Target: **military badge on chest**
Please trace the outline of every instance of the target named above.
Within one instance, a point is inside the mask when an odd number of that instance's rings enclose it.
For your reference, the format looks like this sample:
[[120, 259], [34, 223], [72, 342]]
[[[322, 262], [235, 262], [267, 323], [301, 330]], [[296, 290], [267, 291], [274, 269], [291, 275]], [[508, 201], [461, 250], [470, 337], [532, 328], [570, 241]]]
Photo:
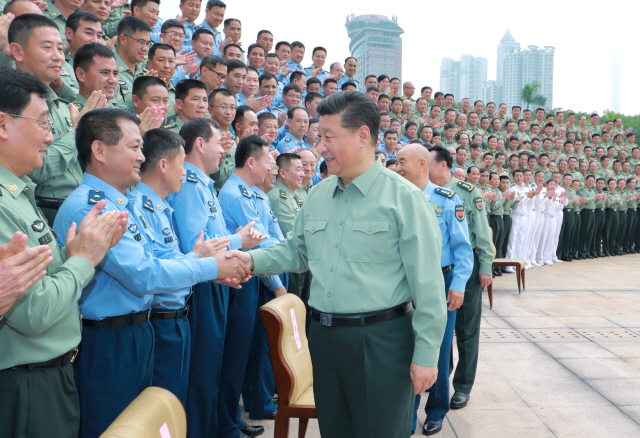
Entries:
[[44, 231], [46, 225], [45, 225], [44, 221], [40, 220], [36, 220], [31, 226], [34, 231], [38, 233]]

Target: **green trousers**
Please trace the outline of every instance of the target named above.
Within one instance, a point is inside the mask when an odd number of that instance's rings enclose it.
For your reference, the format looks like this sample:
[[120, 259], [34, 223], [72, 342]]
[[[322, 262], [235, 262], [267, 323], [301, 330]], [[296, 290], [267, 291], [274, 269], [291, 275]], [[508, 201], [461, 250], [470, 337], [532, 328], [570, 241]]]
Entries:
[[61, 367], [45, 368], [39, 368], [28, 370], [16, 370], [10, 369], [0, 371], [0, 435], [4, 438], [39, 438], [43, 437], [68, 438], [77, 438], [79, 434], [80, 413], [78, 397], [75, 385], [72, 365], [70, 363]]
[[415, 335], [412, 325], [413, 310], [404, 316], [383, 323], [353, 327], [325, 327], [315, 321], [311, 322], [308, 339], [313, 368], [314, 394], [320, 431], [322, 438], [407, 438], [410, 434], [414, 400], [413, 386], [410, 377], [410, 369], [415, 343]]
[[606, 215], [603, 236], [603, 246], [605, 254], [611, 256], [615, 255], [615, 245], [617, 236], [618, 224], [618, 219], [619, 217], [617, 209], [609, 208], [606, 211]]
[[[504, 257], [499, 254], [504, 243], [504, 221], [502, 217], [495, 215], [489, 215], [489, 224], [492, 230], [493, 234], [493, 243], [496, 249], [496, 257], [499, 258]], [[495, 268], [496, 271], [500, 268]]]
[[578, 252], [580, 256], [584, 258], [591, 255], [590, 253], [592, 244], [595, 225], [595, 213], [593, 209], [583, 209], [581, 212], [581, 222], [579, 236], [579, 245]]
[[[508, 244], [512, 226], [512, 218], [510, 214], [504, 214], [503, 217], [503, 239], [502, 243], [500, 247], [496, 246], [496, 258], [506, 258], [507, 248]], [[502, 272], [505, 272], [506, 267], [501, 267]]]
[[596, 208], [594, 215], [594, 233], [591, 245], [590, 254], [594, 256], [601, 254], [603, 254], [602, 245], [602, 237], [606, 214], [605, 210], [602, 208]]
[[629, 209], [627, 215], [627, 228], [625, 241], [624, 246], [624, 251], [630, 252], [633, 248], [633, 244], [635, 240], [636, 230], [638, 217], [636, 209]]
[[574, 211], [574, 219], [573, 230], [572, 235], [570, 241], [571, 242], [570, 249], [570, 257], [576, 257], [578, 252], [578, 245], [580, 230], [582, 219], [581, 212]]
[[557, 258], [568, 258], [570, 254], [571, 250], [571, 240], [573, 235], [574, 227], [574, 219], [575, 215], [572, 209], [563, 209], [563, 218], [557, 251]]
[[474, 255], [474, 263], [473, 270], [469, 279], [466, 284], [463, 304], [457, 311], [455, 327], [456, 338], [458, 353], [458, 362], [455, 368], [455, 373], [453, 379], [453, 386], [455, 391], [469, 394], [472, 388], [475, 379], [478, 359], [479, 339], [482, 308], [482, 290], [479, 279], [479, 257], [476, 251]]
[[619, 254], [623, 252], [624, 240], [626, 237], [625, 232], [626, 234], [627, 220], [628, 222], [627, 215], [628, 217], [627, 210], [621, 210], [618, 212], [619, 218], [618, 228], [615, 247], [616, 254]]

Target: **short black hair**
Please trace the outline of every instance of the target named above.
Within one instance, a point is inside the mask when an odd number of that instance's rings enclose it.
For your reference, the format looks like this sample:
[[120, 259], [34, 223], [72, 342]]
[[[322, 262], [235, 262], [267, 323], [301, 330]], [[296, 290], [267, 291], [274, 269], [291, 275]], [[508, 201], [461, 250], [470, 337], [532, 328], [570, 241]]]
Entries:
[[305, 97], [304, 104], [313, 102], [314, 99], [318, 98], [322, 99], [323, 97], [320, 93], [314, 92], [309, 92], [311, 93], [307, 93], [307, 94]]
[[[246, 105], [241, 105], [236, 108], [235, 118], [234, 116], [234, 118], [231, 125], [235, 131], [236, 128], [235, 125], [242, 122], [247, 111], [254, 111], [250, 106]], [[236, 135], [239, 137], [242, 133], [236, 131]]]
[[151, 32], [152, 30], [150, 26], [144, 21], [136, 17], [128, 16], [121, 19], [118, 25], [117, 30], [117, 35], [126, 34], [134, 34], [137, 32]]
[[160, 0], [131, 0], [130, 7], [130, 8], [132, 12], [134, 7], [142, 8], [146, 6], [148, 2], [152, 2], [157, 4], [160, 5]]
[[161, 79], [157, 77], [149, 76], [139, 76], [134, 80], [132, 90], [132, 94], [137, 96], [140, 100], [146, 94], [149, 86], [158, 85], [166, 88], [165, 82]]
[[290, 120], [292, 120], [295, 114], [295, 111], [298, 110], [304, 111], [307, 115], [308, 117], [309, 115], [309, 113], [307, 109], [306, 108], [298, 107], [294, 107], [287, 110], [287, 118]]
[[301, 161], [301, 157], [297, 154], [293, 153], [282, 153], [284, 154], [279, 154], [277, 158], [276, 159], [276, 164], [280, 170], [281, 169], [288, 170], [290, 166], [292, 160], [296, 159]]
[[152, 45], [149, 49], [148, 54], [148, 59], [153, 60], [154, 57], [157, 50], [169, 50], [173, 52], [174, 56], [176, 55], [175, 49], [171, 46], [167, 44], [161, 43], [157, 43]]
[[219, 65], [223, 65], [226, 66], [228, 65], [227, 61], [226, 61], [220, 57], [213, 55], [207, 55], [201, 60], [200, 65], [200, 72], [201, 72], [203, 68], [207, 67], [208, 68], [214, 68]]
[[130, 121], [138, 125], [140, 124], [140, 119], [130, 112], [117, 108], [103, 108], [90, 111], [83, 116], [78, 123], [75, 132], [75, 140], [79, 158], [86, 164], [90, 164], [92, 157], [92, 145], [94, 141], [100, 141], [109, 146], [115, 145], [123, 138], [123, 133], [119, 123], [122, 121]]
[[188, 96], [191, 89], [203, 89], [208, 93], [208, 88], [206, 84], [200, 80], [192, 79], [185, 79], [178, 82], [175, 86], [175, 100], [184, 100]]
[[295, 84], [287, 84], [283, 89], [282, 93], [283, 97], [284, 95], [288, 95], [289, 91], [293, 90], [294, 91], [298, 93], [302, 93], [302, 92], [299, 86]]
[[247, 67], [245, 63], [241, 61], [236, 59], [233, 59], [227, 62], [227, 73], [229, 74], [234, 70], [238, 69], [242, 69], [247, 70]]
[[73, 64], [74, 74], [77, 68], [79, 68], [86, 72], [95, 62], [95, 57], [110, 58], [116, 59], [113, 51], [107, 47], [99, 43], [89, 43], [79, 48], [74, 55]]
[[175, 27], [182, 29], [183, 31], [185, 30], [184, 25], [182, 22], [176, 19], [169, 19], [165, 21], [164, 21], [161, 27], [161, 33], [166, 33], [168, 29]]
[[203, 28], [199, 28], [193, 33], [192, 37], [192, 41], [197, 41], [200, 37], [200, 36], [204, 34], [212, 36], [213, 37], [215, 41], [215, 37], [212, 31]]
[[263, 81], [268, 80], [277, 80], [276, 76], [270, 73], [266, 72], [259, 76], [259, 86], [261, 86], [263, 82]]
[[149, 129], [142, 137], [143, 141], [143, 148], [142, 152], [145, 157], [145, 161], [141, 165], [141, 173], [145, 173], [146, 170], [154, 170], [161, 158], [166, 158], [172, 160], [178, 154], [185, 144], [185, 140], [179, 135], [167, 129], [161, 128]]
[[80, 25], [80, 21], [84, 21], [95, 22], [101, 23], [100, 20], [94, 13], [87, 11], [78, 10], [69, 15], [69, 16], [66, 20], [66, 27], [71, 29], [74, 34]]
[[379, 110], [373, 101], [367, 96], [357, 91], [342, 91], [344, 92], [335, 93], [325, 98], [318, 104], [317, 109], [318, 114], [322, 116], [331, 115], [340, 115], [341, 121], [341, 126], [349, 131], [354, 132], [363, 126], [367, 127], [370, 133], [372, 146], [375, 146], [378, 139], [378, 129], [380, 122]]
[[202, 138], [206, 141], [208, 141], [212, 138], [214, 129], [218, 131], [219, 127], [218, 122], [210, 118], [200, 117], [196, 117], [186, 121], [178, 134], [185, 140], [184, 146], [186, 155], [191, 153], [197, 138]]
[[226, 9], [226, 4], [223, 2], [219, 0], [209, 0], [204, 8], [209, 10], [212, 9], [214, 7], [219, 7], [225, 9]]
[[209, 93], [208, 98], [208, 105], [212, 106], [218, 94], [226, 97], [233, 97], [233, 94], [228, 90], [223, 88], [219, 88], [219, 89], [214, 90]]
[[440, 145], [436, 145], [428, 147], [429, 152], [435, 152], [433, 159], [436, 163], [440, 163], [444, 160], [448, 168], [451, 169], [453, 166], [453, 158], [450, 152], [444, 147]]
[[20, 115], [30, 103], [32, 98], [32, 94], [35, 94], [41, 98], [46, 100], [49, 94], [49, 87], [37, 77], [29, 73], [25, 72], [3, 65], [0, 68], [0, 98], [0, 111], [9, 114]]
[[29, 40], [35, 29], [43, 27], [52, 27], [58, 30], [58, 29], [54, 21], [49, 18], [42, 15], [34, 14], [23, 14], [14, 18], [11, 23], [8, 30], [8, 43], [16, 43], [25, 48], [26, 48]]
[[243, 168], [250, 157], [252, 157], [257, 160], [264, 154], [268, 152], [269, 144], [258, 135], [250, 135], [241, 139], [237, 146], [235, 157], [235, 162], [236, 168]]
[[277, 120], [277, 117], [273, 114], [269, 112], [263, 112], [257, 116], [258, 120], [258, 126], [261, 127], [264, 121], [267, 120]]
[[303, 71], [295, 71], [291, 73], [289, 77], [289, 82], [292, 83], [294, 82], [292, 81], [297, 81], [301, 79], [304, 75], [305, 78], [307, 76], [305, 72]]
[[258, 43], [254, 43], [250, 45], [249, 46], [247, 50], [247, 54], [251, 54], [252, 50], [256, 48], [262, 49], [263, 53], [266, 53], [267, 52], [265, 48], [262, 44]]
[[[322, 85], [324, 89], [327, 85], [331, 83], [335, 83], [337, 86], [337, 81], [335, 79], [331, 78], [326, 78]], [[352, 91], [354, 90], [349, 90]]]

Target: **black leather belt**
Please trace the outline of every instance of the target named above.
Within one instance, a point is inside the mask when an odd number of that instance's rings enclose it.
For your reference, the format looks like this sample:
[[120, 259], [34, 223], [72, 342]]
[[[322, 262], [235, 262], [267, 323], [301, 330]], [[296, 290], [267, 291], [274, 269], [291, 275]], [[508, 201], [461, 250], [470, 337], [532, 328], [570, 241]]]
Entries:
[[311, 318], [320, 324], [327, 327], [336, 326], [363, 326], [385, 322], [405, 315], [413, 309], [412, 301], [408, 302], [390, 309], [366, 314], [338, 315], [319, 312], [312, 308], [311, 311]]
[[564, 208], [564, 211], [570, 212], [574, 209], [571, 208]]
[[584, 209], [581, 211], [594, 211], [594, 209]]
[[177, 310], [168, 310], [170, 311], [162, 310], [152, 310], [151, 314], [150, 319], [158, 319], [162, 320], [180, 318], [187, 317], [189, 313], [189, 306], [187, 306], [183, 309]]
[[625, 213], [628, 211], [626, 210], [619, 210], [620, 213]]
[[504, 216], [500, 215], [497, 215], [491, 214], [490, 217], [502, 218]]
[[15, 366], [9, 369], [21, 369], [44, 368], [50, 368], [57, 367], [65, 365], [69, 363], [73, 363], [78, 353], [78, 349], [74, 349], [58, 357], [51, 360], [45, 362], [28, 364], [21, 365]]
[[443, 274], [447, 273], [453, 269], [454, 269], [454, 264], [452, 263], [451, 265], [444, 267], [441, 268]]
[[122, 327], [135, 325], [150, 321], [150, 310], [146, 310], [138, 313], [114, 317], [109, 317], [102, 320], [93, 320], [83, 319], [82, 322], [83, 326], [94, 327]]
[[48, 208], [52, 209], [59, 210], [60, 206], [63, 204], [64, 200], [53, 198], [37, 197], [36, 200], [36, 205], [41, 208]]

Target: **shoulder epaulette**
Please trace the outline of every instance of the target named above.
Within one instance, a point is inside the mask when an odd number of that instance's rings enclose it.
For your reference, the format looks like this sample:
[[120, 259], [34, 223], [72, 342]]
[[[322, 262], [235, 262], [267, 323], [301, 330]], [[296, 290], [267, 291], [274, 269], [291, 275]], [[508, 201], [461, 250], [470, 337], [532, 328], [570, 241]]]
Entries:
[[79, 111], [82, 110], [83, 106], [82, 104], [78, 103], [73, 103], [73, 104]]
[[95, 204], [99, 202], [100, 200], [105, 199], [105, 193], [102, 191], [94, 190], [89, 192], [89, 196], [88, 201], [89, 204]]
[[161, 127], [165, 129], [172, 129], [176, 127], [177, 125], [174, 123], [168, 123], [162, 126]]
[[474, 186], [468, 183], [463, 181], [460, 181], [456, 184], [460, 187], [470, 192], [474, 189]]
[[191, 170], [188, 170], [187, 173], [187, 180], [188, 182], [197, 183], [197, 176], [195, 172]]
[[143, 196], [143, 207], [153, 212], [155, 211], [154, 208], [153, 204], [150, 198], [146, 196]]
[[258, 193], [256, 193], [255, 192], [256, 198], [263, 200], [265, 199]]
[[448, 189], [439, 187], [434, 188], [434, 192], [440, 195], [448, 198], [452, 198], [454, 194], [454, 192]]
[[241, 193], [244, 197], [251, 198], [251, 196], [246, 187], [242, 185], [239, 185], [239, 186]]
[[285, 191], [284, 190], [280, 190], [280, 197], [286, 199], [287, 199], [287, 195]]

